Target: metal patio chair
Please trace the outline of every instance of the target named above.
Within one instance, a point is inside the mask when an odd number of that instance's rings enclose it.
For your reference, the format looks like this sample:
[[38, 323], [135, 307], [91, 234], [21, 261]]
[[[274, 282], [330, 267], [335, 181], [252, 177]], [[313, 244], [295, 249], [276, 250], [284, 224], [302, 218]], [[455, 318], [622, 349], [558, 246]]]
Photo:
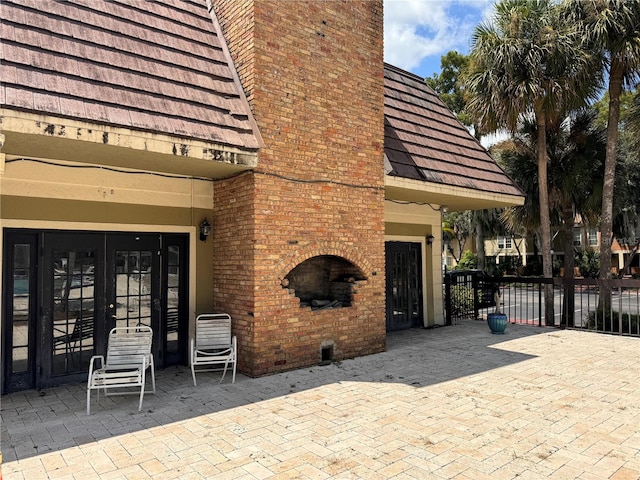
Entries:
[[153, 333], [151, 328], [147, 326], [137, 326], [133, 327], [117, 327], [112, 329], [109, 334], [106, 358], [100, 354], [91, 357], [87, 387], [87, 415], [90, 415], [90, 394], [92, 390], [98, 390], [98, 402], [101, 388], [106, 396], [112, 395], [137, 394], [139, 389], [139, 407], [137, 411], [141, 411], [142, 404], [145, 391], [146, 371], [150, 370], [152, 385], [151, 393], [155, 393], [155, 376], [153, 356], [151, 350]]
[[211, 371], [224, 371], [220, 383], [224, 380], [228, 368], [232, 368], [232, 383], [235, 383], [237, 356], [237, 339], [231, 332], [231, 317], [227, 314], [202, 314], [196, 317], [195, 337], [191, 341], [191, 367], [194, 386], [197, 386], [196, 379], [196, 372]]

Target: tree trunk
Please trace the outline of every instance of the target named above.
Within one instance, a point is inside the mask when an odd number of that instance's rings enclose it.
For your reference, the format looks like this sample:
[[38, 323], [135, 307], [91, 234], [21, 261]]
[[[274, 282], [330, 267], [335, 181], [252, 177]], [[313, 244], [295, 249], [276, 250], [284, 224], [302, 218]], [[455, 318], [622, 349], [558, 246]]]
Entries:
[[[548, 159], [546, 141], [546, 118], [542, 104], [542, 98], [535, 104], [535, 112], [537, 128], [538, 170], [540, 221], [541, 245], [541, 249], [543, 264], [543, 277], [552, 281], [551, 234], [549, 204], [547, 171], [548, 163]], [[553, 287], [552, 283], [545, 284], [545, 325], [549, 326], [553, 326], [555, 322], [554, 316]]]
[[574, 327], [575, 296], [574, 298], [575, 284], [574, 280], [575, 276], [574, 268], [575, 264], [573, 240], [574, 216], [572, 204], [565, 201], [562, 207], [563, 227], [562, 225], [563, 234], [564, 264], [563, 262], [564, 270], [563, 285], [564, 297], [563, 308], [561, 320], [561, 326], [570, 327]]
[[517, 275], [520, 276], [521, 274], [520, 270], [523, 265], [523, 261], [521, 247], [523, 243], [524, 239], [517, 240], [515, 235], [511, 235], [513, 245], [516, 250], [517, 254], [516, 264], [516, 268], [518, 271]]
[[[609, 81], [609, 107], [607, 129], [606, 151], [604, 175], [601, 220], [600, 270], [599, 279], [606, 280], [611, 280], [611, 253], [613, 214], [613, 202], [617, 153], [618, 125], [620, 114], [620, 96], [622, 92], [623, 66], [619, 59], [612, 59]], [[607, 283], [603, 281], [599, 297], [602, 310], [607, 312], [611, 303], [611, 290]]]
[[476, 244], [477, 264], [477, 268], [481, 270], [486, 270], [486, 255], [484, 242], [485, 242], [484, 232], [482, 222], [479, 217], [485, 212], [483, 211], [476, 211], [474, 213], [476, 236]]

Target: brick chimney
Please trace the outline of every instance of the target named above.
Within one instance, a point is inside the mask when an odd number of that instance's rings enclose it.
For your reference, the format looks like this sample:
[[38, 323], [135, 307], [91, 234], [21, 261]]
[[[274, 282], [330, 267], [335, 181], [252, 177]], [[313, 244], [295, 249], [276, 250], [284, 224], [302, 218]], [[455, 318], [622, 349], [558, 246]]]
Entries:
[[[383, 106], [383, 1], [338, 0], [334, 1], [213, 0], [213, 7], [264, 141], [255, 170], [214, 184], [214, 309], [231, 313], [239, 343], [239, 370], [246, 374], [257, 376], [385, 350]], [[340, 302], [340, 308], [313, 309], [289, 286], [290, 273], [300, 265], [304, 280], [318, 270], [329, 282], [344, 281], [352, 283], [351, 302]]]

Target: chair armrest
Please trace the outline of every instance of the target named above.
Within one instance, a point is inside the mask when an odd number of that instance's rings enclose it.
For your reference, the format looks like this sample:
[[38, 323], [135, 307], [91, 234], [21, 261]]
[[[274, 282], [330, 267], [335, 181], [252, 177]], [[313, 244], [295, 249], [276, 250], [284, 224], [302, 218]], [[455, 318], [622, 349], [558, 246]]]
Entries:
[[102, 355], [93, 355], [90, 360], [89, 377], [89, 381], [90, 381], [93, 371], [96, 369], [95, 364], [95, 360], [100, 360], [100, 366], [96, 368], [101, 368], [104, 366], [104, 356]]

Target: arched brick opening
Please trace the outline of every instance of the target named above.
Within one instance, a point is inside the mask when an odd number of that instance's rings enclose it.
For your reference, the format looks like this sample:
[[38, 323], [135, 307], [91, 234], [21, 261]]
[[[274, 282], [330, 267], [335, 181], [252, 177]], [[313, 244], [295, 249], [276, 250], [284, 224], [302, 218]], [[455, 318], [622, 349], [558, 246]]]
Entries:
[[343, 257], [335, 255], [317, 255], [303, 261], [290, 270], [282, 282], [283, 287], [289, 289], [289, 292], [299, 298], [301, 307], [309, 307], [313, 310], [332, 308], [351, 307], [353, 302], [353, 295], [358, 282], [366, 280], [366, 276], [358, 266]]

